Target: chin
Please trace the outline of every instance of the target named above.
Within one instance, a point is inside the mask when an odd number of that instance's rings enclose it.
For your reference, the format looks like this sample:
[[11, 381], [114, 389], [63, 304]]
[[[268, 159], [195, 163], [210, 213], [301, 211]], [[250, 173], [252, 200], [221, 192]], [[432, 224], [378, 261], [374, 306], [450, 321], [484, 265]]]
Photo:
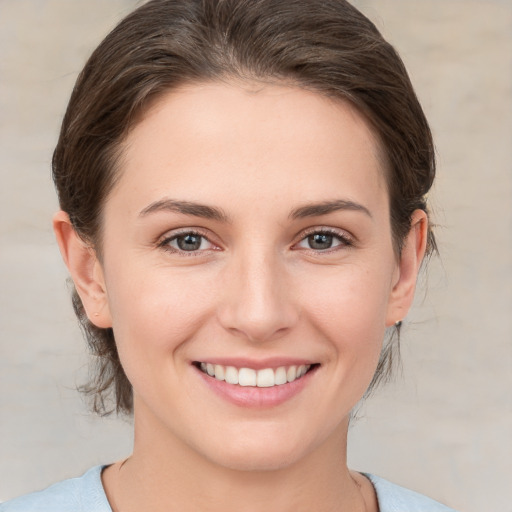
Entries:
[[[214, 452], [209, 450], [209, 454], [203, 451], [209, 460], [215, 464], [235, 471], [250, 471], [254, 472], [275, 471], [290, 467], [306, 457], [309, 453], [313, 452], [321, 441], [308, 438], [304, 436], [293, 436], [293, 432], [280, 430], [286, 435], [275, 435], [277, 434], [246, 436], [226, 436], [221, 443], [213, 445], [218, 447]], [[230, 443], [225, 443], [228, 438]]]
[[301, 458], [300, 454], [282, 450], [273, 450], [266, 447], [255, 450], [251, 449], [241, 449], [235, 451], [231, 450], [218, 456], [213, 462], [230, 470], [245, 472], [258, 472], [277, 471], [291, 466]]

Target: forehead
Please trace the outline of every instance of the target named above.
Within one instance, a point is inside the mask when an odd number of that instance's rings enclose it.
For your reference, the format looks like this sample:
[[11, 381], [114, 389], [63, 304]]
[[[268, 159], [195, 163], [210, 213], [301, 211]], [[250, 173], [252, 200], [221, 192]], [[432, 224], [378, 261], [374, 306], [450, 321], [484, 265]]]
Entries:
[[[291, 195], [303, 196], [306, 188], [312, 196], [325, 194], [334, 187], [345, 188], [350, 181], [356, 189], [375, 188], [381, 191], [386, 188], [384, 170], [377, 139], [365, 118], [349, 103], [296, 87], [255, 83], [207, 83], [186, 86], [168, 93], [154, 102], [131, 131], [123, 145], [118, 188], [137, 189], [141, 195], [163, 194], [169, 188], [169, 192], [190, 194], [190, 187], [194, 187], [194, 199], [209, 198], [217, 188], [226, 191], [234, 188], [235, 183], [241, 180], [248, 186], [244, 192], [248, 200], [264, 193], [278, 195], [287, 192]], [[317, 197], [304, 197], [303, 200], [317, 200]]]

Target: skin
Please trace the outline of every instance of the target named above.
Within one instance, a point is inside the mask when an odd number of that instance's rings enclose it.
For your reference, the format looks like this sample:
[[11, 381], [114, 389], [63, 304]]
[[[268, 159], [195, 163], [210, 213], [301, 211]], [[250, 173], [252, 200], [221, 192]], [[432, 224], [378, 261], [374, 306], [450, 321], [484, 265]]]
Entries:
[[[346, 440], [350, 411], [363, 395], [375, 371], [386, 328], [404, 318], [412, 302], [418, 269], [425, 250], [427, 223], [425, 212], [416, 211], [400, 259], [393, 250], [387, 188], [377, 140], [363, 117], [347, 103], [331, 100], [315, 93], [282, 85], [212, 83], [189, 86], [169, 93], [152, 106], [126, 139], [120, 179], [105, 204], [102, 259], [78, 238], [64, 212], [57, 213], [53, 223], [63, 256], [91, 321], [101, 327], [113, 327], [122, 364], [134, 388], [134, 454], [123, 463], [116, 463], [103, 472], [104, 487], [114, 510], [297, 511], [378, 510], [374, 490], [366, 478], [346, 468]], [[192, 362], [235, 356], [259, 361], [275, 357], [303, 358], [318, 365], [298, 394], [273, 407], [243, 407], [214, 394]], [[168, 200], [199, 203], [217, 209], [217, 217], [203, 217], [204, 211], [180, 212]], [[176, 235], [192, 231], [201, 236], [198, 250], [180, 251]], [[312, 248], [310, 234], [327, 232], [327, 245]], [[303, 206], [337, 203], [331, 212]]]

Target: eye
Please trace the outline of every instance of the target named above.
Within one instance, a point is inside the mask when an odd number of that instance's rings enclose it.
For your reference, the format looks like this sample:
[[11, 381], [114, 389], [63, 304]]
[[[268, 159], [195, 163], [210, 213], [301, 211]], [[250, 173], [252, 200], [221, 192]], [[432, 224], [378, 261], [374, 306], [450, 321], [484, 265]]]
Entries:
[[352, 246], [352, 241], [347, 235], [331, 230], [322, 229], [308, 233], [295, 247], [309, 249], [316, 251], [325, 251], [339, 247], [348, 246]]
[[186, 252], [190, 253], [208, 250], [216, 249], [216, 246], [203, 235], [193, 231], [183, 232], [167, 237], [161, 242], [159, 244], [160, 247], [173, 252]]

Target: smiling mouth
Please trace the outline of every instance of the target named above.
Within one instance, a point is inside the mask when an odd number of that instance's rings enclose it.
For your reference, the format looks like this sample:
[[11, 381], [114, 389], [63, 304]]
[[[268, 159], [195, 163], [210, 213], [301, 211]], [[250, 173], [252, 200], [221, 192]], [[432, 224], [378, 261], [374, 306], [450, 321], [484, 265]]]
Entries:
[[194, 364], [199, 370], [213, 378], [220, 381], [224, 381], [229, 384], [245, 387], [256, 387], [265, 388], [279, 386], [296, 381], [317, 367], [317, 364], [283, 366], [276, 368], [265, 368], [257, 370], [250, 368], [237, 368], [233, 366], [227, 366], [216, 364], [201, 362], [195, 362]]

